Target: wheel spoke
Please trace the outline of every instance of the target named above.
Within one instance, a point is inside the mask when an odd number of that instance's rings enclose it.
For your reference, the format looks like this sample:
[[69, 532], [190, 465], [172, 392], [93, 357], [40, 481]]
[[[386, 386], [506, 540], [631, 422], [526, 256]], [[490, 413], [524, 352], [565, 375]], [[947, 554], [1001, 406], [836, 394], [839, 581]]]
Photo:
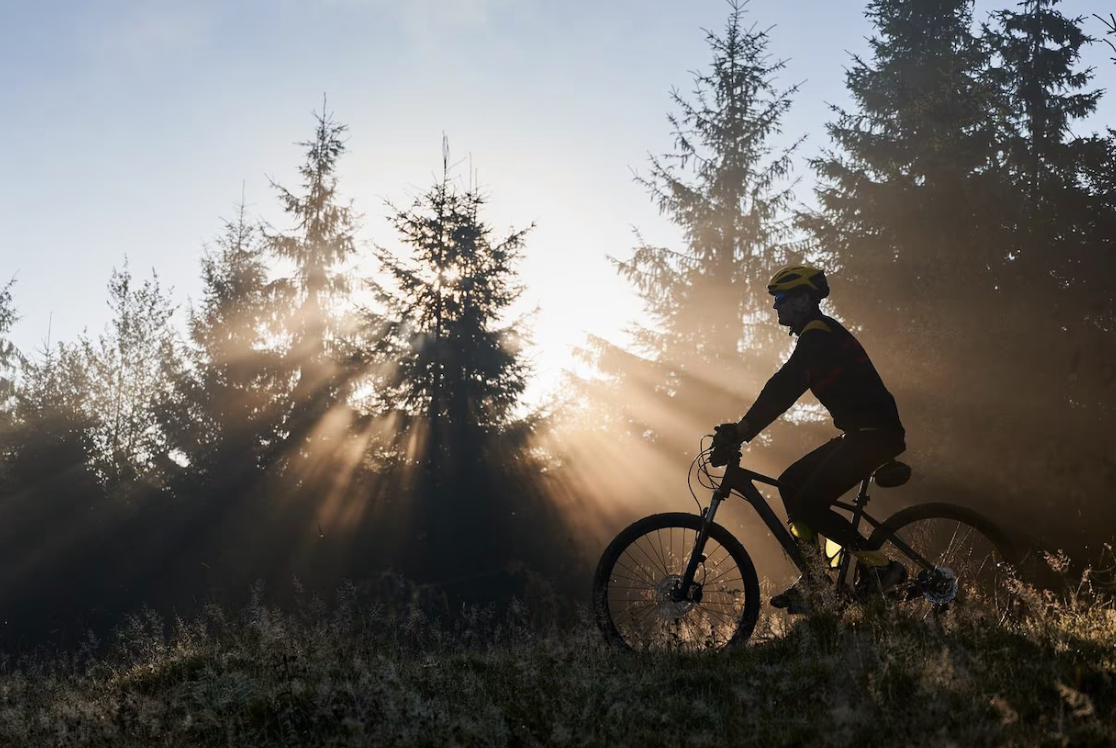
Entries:
[[[954, 545], [958, 531], [961, 529], [962, 523], [958, 522], [957, 526], [943, 555], [942, 565], [946, 565], [951, 558], [950, 553]], [[965, 536], [958, 545], [959, 548], [971, 534], [973, 530], [973, 528], [966, 526], [967, 530]]]
[[[725, 622], [731, 625], [735, 623], [735, 619], [725, 614], [704, 608], [700, 610], [701, 615], [706, 616], [712, 615], [718, 617]], [[724, 624], [717, 624], [718, 626]]]
[[[648, 578], [638, 578], [619, 574], [614, 571], [613, 575], [632, 582], [648, 582]], [[616, 566], [621, 566], [626, 571], [633, 573], [638, 573], [627, 565], [623, 565], [618, 561]], [[648, 585], [648, 589], [654, 589], [655, 581], [652, 579]]]
[[654, 581], [659, 576], [654, 573], [648, 573], [648, 571], [636, 557], [625, 550], [625, 555], [629, 557], [639, 570], [641, 572], [647, 574], [647, 578]]
[[647, 618], [648, 623], [646, 627], [642, 628], [640, 632], [642, 640], [645, 642], [649, 640], [649, 632], [653, 630], [656, 626], [661, 626], [663, 618], [654, 615], [654, 609], [652, 609], [651, 615]]
[[[596, 578], [595, 596], [597, 615], [606, 634], [633, 648], [644, 650], [695, 650], [718, 649], [735, 639], [746, 621], [749, 634], [758, 613], [758, 581], [750, 561], [734, 539], [727, 546], [724, 529], [716, 525], [705, 526], [697, 516], [677, 514], [656, 516], [631, 527], [609, 547], [610, 561], [603, 559]], [[697, 564], [692, 588], [680, 595], [682, 576], [694, 555], [697, 539], [703, 527], [707, 527], [707, 541]]]
[[656, 530], [655, 534], [659, 547], [659, 554], [664, 563], [664, 568], [669, 569], [670, 565], [667, 555], [663, 547], [661, 535], [661, 530]]
[[[723, 546], [719, 546], [707, 559], [707, 564], [710, 563], [715, 567], [719, 565], [726, 560], [731, 558], [730, 554]], [[724, 555], [720, 560], [715, 560], [714, 556], [719, 551], [724, 551]]]
[[709, 614], [718, 616], [724, 620], [728, 622], [734, 622], [733, 618], [727, 614], [707, 608], [701, 605], [700, 607], [701, 612], [705, 614]]
[[[929, 561], [937, 568], [949, 569], [957, 576], [957, 602], [980, 599], [994, 607], [998, 613], [1006, 602], [1002, 586], [1006, 568], [1003, 563], [1006, 559], [999, 545], [975, 524], [956, 515], [930, 516], [918, 517], [916, 513], [911, 519], [893, 526], [892, 532], [918, 554]], [[938, 609], [929, 601], [939, 594], [950, 595], [948, 582], [932, 575], [932, 579], [937, 578], [940, 589], [932, 588], [926, 592], [929, 598], [918, 597], [909, 602], [913, 610], [921, 605], [923, 618]], [[922, 571], [921, 567], [911, 559], [900, 556], [912, 577]], [[893, 545], [893, 549], [898, 552], [898, 547]]]
[[[721, 572], [716, 576], [709, 580], [706, 580], [705, 584], [710, 584], [724, 576], [724, 575], [733, 571], [740, 571], [735, 565], [731, 568], [729, 568]], [[733, 581], [730, 579], [726, 581]]]
[[[654, 568], [657, 562], [647, 551], [643, 546], [642, 541], [646, 538], [640, 538], [634, 543], [632, 545], [638, 548], [643, 555], [651, 564], [652, 568]], [[665, 566], [660, 570], [663, 572], [662, 576], [669, 574], [669, 569]], [[656, 572], [661, 571], [656, 568]]]

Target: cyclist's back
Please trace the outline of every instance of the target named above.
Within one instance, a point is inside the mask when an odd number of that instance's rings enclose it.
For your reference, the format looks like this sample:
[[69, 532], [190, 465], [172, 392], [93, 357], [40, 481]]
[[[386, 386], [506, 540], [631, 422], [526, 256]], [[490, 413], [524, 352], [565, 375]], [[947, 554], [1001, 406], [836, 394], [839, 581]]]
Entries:
[[795, 351], [786, 363], [770, 380], [743, 419], [754, 433], [758, 433], [784, 412], [808, 389], [830, 413], [836, 427], [846, 432], [873, 429], [883, 429], [904, 432], [895, 402], [859, 341], [837, 321], [816, 310], [791, 330], [800, 337]]

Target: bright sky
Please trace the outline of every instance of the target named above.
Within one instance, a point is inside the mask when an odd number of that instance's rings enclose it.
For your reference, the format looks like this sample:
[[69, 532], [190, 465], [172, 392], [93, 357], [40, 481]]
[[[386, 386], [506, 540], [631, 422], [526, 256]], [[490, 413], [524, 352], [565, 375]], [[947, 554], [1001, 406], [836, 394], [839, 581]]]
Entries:
[[[623, 324], [638, 315], [639, 304], [605, 258], [629, 256], [635, 226], [653, 243], [677, 243], [678, 233], [660, 216], [630, 170], [645, 171], [648, 153], [669, 151], [669, 89], [691, 90], [691, 71], [707, 66], [710, 56], [701, 29], [723, 30], [729, 7], [721, 0], [275, 0], [43, 0], [0, 3], [0, 228], [0, 281], [17, 274], [16, 301], [22, 317], [13, 336], [24, 352], [39, 348], [51, 324], [53, 341], [71, 340], [85, 327], [94, 335], [108, 321], [106, 282], [127, 255], [137, 275], [156, 270], [181, 303], [199, 295], [202, 244], [215, 238], [245, 188], [251, 211], [286, 228], [267, 176], [294, 188], [303, 153], [294, 143], [311, 137], [324, 92], [337, 119], [350, 127], [349, 151], [341, 166], [341, 190], [366, 217], [358, 238], [396, 249], [398, 241], [383, 219], [385, 198], [403, 207], [431, 182], [440, 165], [442, 132], [449, 136], [453, 161], [466, 160], [459, 173], [467, 179], [469, 157], [491, 199], [487, 220], [499, 229], [536, 222], [521, 268], [528, 306], [538, 305], [535, 395], [550, 385], [585, 331], [619, 340]], [[826, 146], [827, 102], [846, 102], [843, 74], [850, 53], [867, 51], [863, 3], [846, 0], [752, 0], [747, 18], [771, 29], [773, 57], [790, 59], [783, 81], [804, 83], [784, 127], [788, 137], [808, 134], [803, 158]], [[1110, 52], [1098, 45], [1087, 53], [1099, 86], [1113, 88], [1116, 75]], [[1115, 94], [1080, 133], [1116, 121]], [[1060, 7], [1069, 15], [1097, 13], [1096, 2], [1068, 0]], [[799, 199], [810, 200], [813, 176], [802, 164]], [[1009, 2], [980, 2], [977, 17]], [[1101, 24], [1090, 18], [1091, 33], [1102, 34]]]

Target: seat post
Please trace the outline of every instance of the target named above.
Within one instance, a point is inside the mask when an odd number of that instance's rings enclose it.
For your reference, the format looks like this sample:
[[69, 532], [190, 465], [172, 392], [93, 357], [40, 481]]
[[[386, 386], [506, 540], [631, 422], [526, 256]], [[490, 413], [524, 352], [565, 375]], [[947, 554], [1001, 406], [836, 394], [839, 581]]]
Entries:
[[[866, 506], [870, 498], [867, 492], [868, 486], [871, 480], [871, 475], [862, 480], [859, 492], [853, 501], [854, 510], [851, 522], [853, 529], [859, 533], [859, 526], [864, 507]], [[842, 559], [839, 566], [838, 576], [838, 580], [845, 580], [851, 585], [851, 580], [847, 576], [852, 557], [852, 553], [847, 548], [842, 551]]]
[[871, 479], [871, 475], [862, 480], [859, 492], [853, 502], [855, 506], [859, 507], [866, 506], [870, 497], [867, 491]]
[[854, 530], [859, 531], [859, 525], [863, 511], [869, 501], [870, 497], [867, 491], [871, 476], [864, 478], [859, 491], [853, 502], [854, 509], [851, 521]]

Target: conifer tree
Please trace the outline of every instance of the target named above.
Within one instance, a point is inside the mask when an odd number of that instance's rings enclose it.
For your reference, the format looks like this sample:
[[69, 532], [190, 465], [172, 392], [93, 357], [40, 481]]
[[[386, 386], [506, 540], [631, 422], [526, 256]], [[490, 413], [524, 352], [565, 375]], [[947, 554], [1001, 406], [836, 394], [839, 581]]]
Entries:
[[873, 0], [865, 13], [875, 24], [871, 60], [855, 57], [845, 79], [856, 107], [852, 111], [833, 106], [836, 119], [826, 127], [835, 148], [810, 162], [819, 175], [818, 198], [822, 212], [802, 215], [801, 222], [819, 249], [829, 255], [842, 308], [862, 323], [871, 315], [899, 315], [912, 304], [935, 305], [995, 289], [987, 277], [969, 270], [1003, 263], [996, 246], [999, 231], [995, 118], [989, 117], [1003, 108], [987, 78], [990, 51], [970, 32], [972, 0]]
[[391, 221], [412, 253], [410, 258], [401, 258], [380, 247], [377, 257], [393, 284], [371, 283], [384, 313], [366, 319], [379, 332], [374, 351], [374, 389], [380, 409], [396, 411], [428, 421], [433, 439], [430, 457], [482, 443], [487, 436], [501, 433], [512, 421], [512, 411], [525, 388], [529, 367], [522, 354], [522, 321], [501, 325], [501, 318], [523, 291], [513, 271], [529, 229], [514, 231], [497, 243], [478, 213], [485, 201], [477, 188], [458, 192], [448, 176], [448, 162], [444, 162], [443, 177], [407, 210], [395, 209]]
[[985, 26], [985, 34], [999, 58], [993, 76], [1009, 105], [1002, 138], [1009, 174], [1017, 195], [1015, 212], [1007, 222], [1014, 239], [1012, 244], [1023, 283], [1046, 296], [1060, 326], [1075, 325], [1091, 306], [1112, 307], [1108, 277], [1116, 268], [1112, 259], [1116, 246], [1112, 233], [1116, 209], [1109, 168], [1114, 135], [1075, 135], [1071, 125], [1095, 111], [1103, 91], [1089, 88], [1094, 72], [1080, 66], [1081, 51], [1091, 40], [1083, 28], [1084, 17], [1068, 18], [1058, 10], [1059, 0], [1025, 0], [1018, 11], [995, 12], [996, 27]]
[[1054, 394], [1047, 401], [1057, 409], [1048, 416], [1073, 425], [1072, 433], [1081, 440], [1075, 452], [1088, 455], [1089, 434], [1103, 435], [1116, 408], [1111, 394], [1116, 390], [1116, 300], [1109, 280], [1116, 272], [1116, 193], [1112, 176], [1116, 160], [1116, 136], [1110, 128], [1105, 134], [1076, 134], [1073, 124], [1096, 111], [1103, 91], [1092, 87], [1093, 69], [1082, 66], [1080, 53], [1092, 40], [1084, 30], [1085, 17], [1068, 17], [1059, 11], [1060, 0], [1025, 0], [1016, 10], [995, 12], [996, 25], [984, 29], [999, 58], [996, 80], [1011, 105], [1004, 138], [1010, 176], [1017, 196], [1010, 221], [1017, 282], [1027, 292], [1026, 301], [1042, 298], [1044, 313], [1036, 322], [1036, 332], [1042, 336], [1044, 356], [1030, 364], [1035, 387]]
[[635, 349], [627, 351], [595, 337], [582, 355], [604, 375], [604, 380], [579, 383], [596, 402], [619, 404], [604, 417], [633, 437], [651, 441], [669, 461], [691, 458], [699, 436], [726, 418], [739, 417], [776, 364], [776, 355], [785, 345], [785, 333], [772, 323], [767, 281], [778, 266], [794, 258], [789, 247], [792, 157], [801, 139], [780, 150], [774, 144], [797, 87], [778, 88], [775, 81], [786, 62], [769, 60], [767, 32], [743, 25], [744, 3], [734, 2], [723, 34], [706, 33], [712, 57], [709, 71], [695, 75], [693, 98], [671, 93], [678, 112], [669, 116], [675, 151], [652, 159], [648, 176], [638, 178], [665, 215], [682, 230], [685, 246], [674, 249], [640, 243], [629, 261], [615, 261], [620, 274], [635, 285], [651, 321], [633, 327]]
[[15, 281], [13, 277], [0, 291], [0, 485], [6, 484], [16, 446], [14, 438], [16, 391], [16, 380], [22, 356], [10, 339], [11, 328], [19, 318], [13, 302], [12, 289]]
[[[817, 197], [821, 210], [801, 214], [800, 223], [819, 252], [827, 253], [833, 306], [862, 340], [894, 397], [907, 433], [911, 459], [937, 485], [952, 479], [951, 471], [973, 468], [981, 449], [964, 450], [958, 433], [965, 427], [971, 435], [993, 420], [972, 424], [972, 401], [997, 395], [984, 389], [996, 379], [984, 366], [1007, 341], [986, 334], [1004, 312], [996, 306], [1016, 291], [998, 280], [1011, 257], [1005, 243], [1003, 205], [1011, 193], [996, 138], [1007, 108], [989, 74], [991, 51], [972, 30], [972, 0], [872, 0], [865, 13], [874, 25], [870, 58], [855, 56], [845, 76], [852, 106], [833, 108], [834, 118], [827, 127], [832, 146], [810, 162], [818, 176]], [[996, 437], [982, 431], [983, 448], [993, 444]]]
[[[1107, 19], [1102, 16], [1094, 13], [1093, 17], [1099, 20], [1105, 29], [1104, 33], [1106, 37], [1112, 36], [1116, 36], [1116, 14], [1109, 13]], [[1111, 39], [1105, 38], [1103, 41], [1113, 53], [1116, 53], [1116, 46]], [[1112, 62], [1116, 63], [1116, 57], [1112, 57]]]
[[49, 345], [38, 355], [27, 357], [21, 369], [12, 422], [2, 436], [7, 446], [1, 486], [7, 520], [0, 529], [0, 567], [8, 571], [0, 579], [0, 594], [9, 602], [8, 637], [17, 632], [39, 641], [50, 620], [102, 602], [93, 591], [108, 587], [93, 569], [103, 570], [112, 562], [105, 554], [104, 531], [119, 518], [125, 502], [110, 500], [104, 484], [95, 467], [100, 457], [96, 438], [100, 425], [88, 403], [96, 386], [82, 345]]
[[351, 206], [342, 203], [338, 195], [337, 165], [346, 148], [343, 136], [348, 127], [335, 121], [324, 108], [322, 113], [314, 115], [317, 121], [314, 139], [300, 143], [306, 150], [306, 162], [299, 168], [303, 191], [299, 195], [272, 181], [285, 213], [296, 223], [294, 232], [284, 233], [268, 228], [263, 231], [266, 252], [292, 270], [289, 274], [269, 282], [268, 291], [272, 312], [274, 333], [280, 339], [282, 365], [291, 387], [287, 412], [282, 421], [283, 441], [273, 444], [268, 453], [286, 463], [296, 455], [303, 454], [313, 439], [328, 440], [337, 437], [319, 429], [326, 414], [336, 408], [344, 408], [352, 372], [340, 359], [341, 323], [335, 301], [350, 289], [345, 263], [355, 256], [354, 234], [357, 218]]
[[[13, 325], [19, 318], [13, 302], [12, 289], [15, 281], [13, 277], [0, 291], [0, 435], [5, 435], [10, 431], [12, 422], [18, 365], [21, 359], [21, 354], [10, 339], [10, 333]], [[0, 460], [1, 463], [8, 451], [8, 445], [2, 443], [7, 440], [4, 436], [0, 436]]]
[[940, 405], [941, 393], [926, 383], [948, 381], [956, 360], [980, 360], [989, 343], [972, 317], [987, 314], [1010, 289], [995, 279], [1011, 258], [1003, 233], [1003, 205], [1010, 195], [997, 143], [998, 123], [1006, 108], [989, 76], [990, 50], [972, 31], [972, 0], [872, 0], [866, 12], [875, 27], [870, 60], [855, 56], [845, 79], [854, 107], [833, 107], [835, 118], [827, 127], [833, 147], [810, 162], [820, 178], [816, 190], [820, 211], [804, 213], [799, 220], [832, 272], [833, 304], [863, 336], [876, 364], [895, 395], [905, 425], [924, 434], [929, 429], [945, 437], [955, 426], [957, 413]]
[[242, 200], [235, 221], [227, 221], [214, 249], [207, 249], [202, 261], [203, 297], [198, 307], [189, 311], [192, 369], [182, 382], [181, 437], [193, 471], [210, 473], [210, 480], [227, 481], [234, 476], [222, 474], [231, 469], [239, 473], [258, 471], [265, 449], [278, 440], [283, 395], [290, 394], [277, 379], [281, 369], [275, 353], [268, 348], [267, 339], [270, 305], [267, 295], [268, 270], [258, 228], [250, 222]]
[[0, 432], [0, 487], [8, 519], [0, 530], [0, 567], [9, 571], [0, 578], [0, 596], [9, 601], [8, 636], [22, 630], [33, 638], [46, 627], [46, 615], [74, 609], [76, 597], [90, 588], [88, 577], [68, 563], [80, 546], [96, 546], [103, 554], [104, 544], [94, 542], [99, 530], [112, 523], [112, 505], [106, 503], [105, 488], [94, 471], [96, 421], [88, 402], [94, 385], [82, 345], [52, 345], [48, 339], [39, 355], [23, 356], [5, 336], [16, 317], [8, 283], [0, 295], [0, 371], [3, 377], [4, 399]]
[[1062, 190], [1076, 187], [1080, 174], [1081, 159], [1089, 157], [1091, 138], [1073, 137], [1070, 129], [1072, 122], [1094, 112], [1102, 93], [1100, 89], [1086, 90], [1093, 75], [1091, 69], [1079, 69], [1081, 50], [1090, 40], [1081, 26], [1083, 18], [1068, 18], [1056, 9], [1062, 0], [1026, 0], [1019, 4], [1023, 12], [1002, 10], [995, 13], [996, 27], [985, 26], [984, 31], [1000, 63], [994, 69], [994, 78], [1008, 101], [1007, 131], [1002, 138], [1006, 142], [1008, 158], [1026, 196], [1029, 212], [1036, 213]]
[[[980, 502], [1017, 503], [1012, 493], [1048, 483], [1054, 464], [1016, 457], [1038, 453], [1060, 462], [1046, 446], [1053, 430], [1071, 422], [1064, 398], [1071, 359], [1063, 330], [1055, 330], [1051, 279], [1074, 277], [1067, 270], [1083, 245], [1063, 240], [1085, 237], [1089, 199], [1080, 189], [1083, 163], [1065, 128], [1091, 99], [1046, 97], [1041, 92], [1065, 94], [1087, 81], [1058, 63], [1072, 63], [1078, 36], [1065, 27], [1042, 43], [1038, 56], [1024, 54], [1023, 29], [1052, 28], [1052, 15], [1035, 24], [1018, 14], [998, 14], [1018, 38], [999, 37], [986, 27], [980, 36], [973, 34], [970, 0], [874, 0], [867, 9], [875, 27], [871, 60], [856, 58], [846, 78], [855, 107], [835, 110], [836, 118], [828, 129], [835, 147], [811, 163], [819, 174], [819, 212], [802, 216], [802, 224], [819, 248], [834, 253], [834, 305], [868, 333], [873, 357], [895, 395], [910, 438], [935, 481], [979, 474], [986, 480]], [[1049, 10], [1052, 2], [1026, 3], [1023, 14]], [[1049, 222], [1040, 233], [1027, 215]]]
[[126, 262], [123, 270], [113, 270], [109, 283], [109, 306], [114, 316], [95, 342], [82, 335], [79, 344], [84, 363], [88, 370], [88, 391], [84, 406], [92, 420], [93, 468], [105, 486], [124, 497], [144, 488], [161, 489], [181, 467], [172, 457], [174, 445], [163, 414], [176, 396], [176, 388], [184, 363], [172, 318], [176, 310], [155, 273], [141, 284], [137, 284]]
[[707, 32], [707, 41], [713, 53], [710, 71], [696, 75], [693, 101], [674, 90], [671, 99], [680, 112], [669, 115], [676, 147], [673, 153], [651, 158], [650, 176], [637, 179], [649, 191], [661, 211], [682, 229], [687, 246], [681, 253], [642, 244], [629, 261], [617, 263], [623, 276], [634, 283], [648, 301], [657, 324], [647, 340], [659, 359], [684, 369], [691, 359], [736, 358], [739, 347], [773, 341], [769, 326], [749, 326], [742, 336], [740, 320], [769, 319], [770, 299], [763, 288], [775, 262], [784, 258], [790, 188], [786, 183], [798, 143], [775, 154], [771, 140], [781, 133], [781, 121], [791, 105], [797, 86], [778, 91], [774, 82], [786, 61], [769, 62], [767, 33], [741, 27], [744, 5], [731, 3], [733, 10], [722, 37]]
[[99, 424], [89, 402], [94, 383], [82, 345], [62, 344], [49, 346], [37, 357], [30, 357], [24, 362], [20, 384], [16, 390], [12, 429], [10, 436], [10, 458], [7, 488], [11, 493], [34, 492], [69, 494], [71, 498], [99, 493], [99, 481], [94, 470], [97, 446], [95, 435]]
[[[393, 253], [381, 247], [376, 252], [386, 278], [371, 282], [378, 308], [364, 312], [367, 343], [362, 354], [371, 384], [370, 408], [390, 424], [388, 451], [393, 475], [403, 483], [410, 543], [403, 562], [409, 574], [425, 580], [442, 581], [511, 559], [530, 533], [516, 534], [512, 528], [540, 515], [540, 493], [522, 485], [513, 489], [515, 466], [526, 459], [521, 442], [535, 421], [516, 412], [530, 369], [522, 349], [526, 341], [523, 317], [508, 321], [509, 309], [522, 292], [514, 267], [530, 229], [514, 230], [498, 240], [479, 214], [486, 201], [477, 188], [459, 189], [449, 177], [448, 149], [443, 145], [443, 176], [407, 209], [392, 208], [391, 220], [409, 253]], [[535, 531], [554, 532], [554, 528], [536, 524]]]

